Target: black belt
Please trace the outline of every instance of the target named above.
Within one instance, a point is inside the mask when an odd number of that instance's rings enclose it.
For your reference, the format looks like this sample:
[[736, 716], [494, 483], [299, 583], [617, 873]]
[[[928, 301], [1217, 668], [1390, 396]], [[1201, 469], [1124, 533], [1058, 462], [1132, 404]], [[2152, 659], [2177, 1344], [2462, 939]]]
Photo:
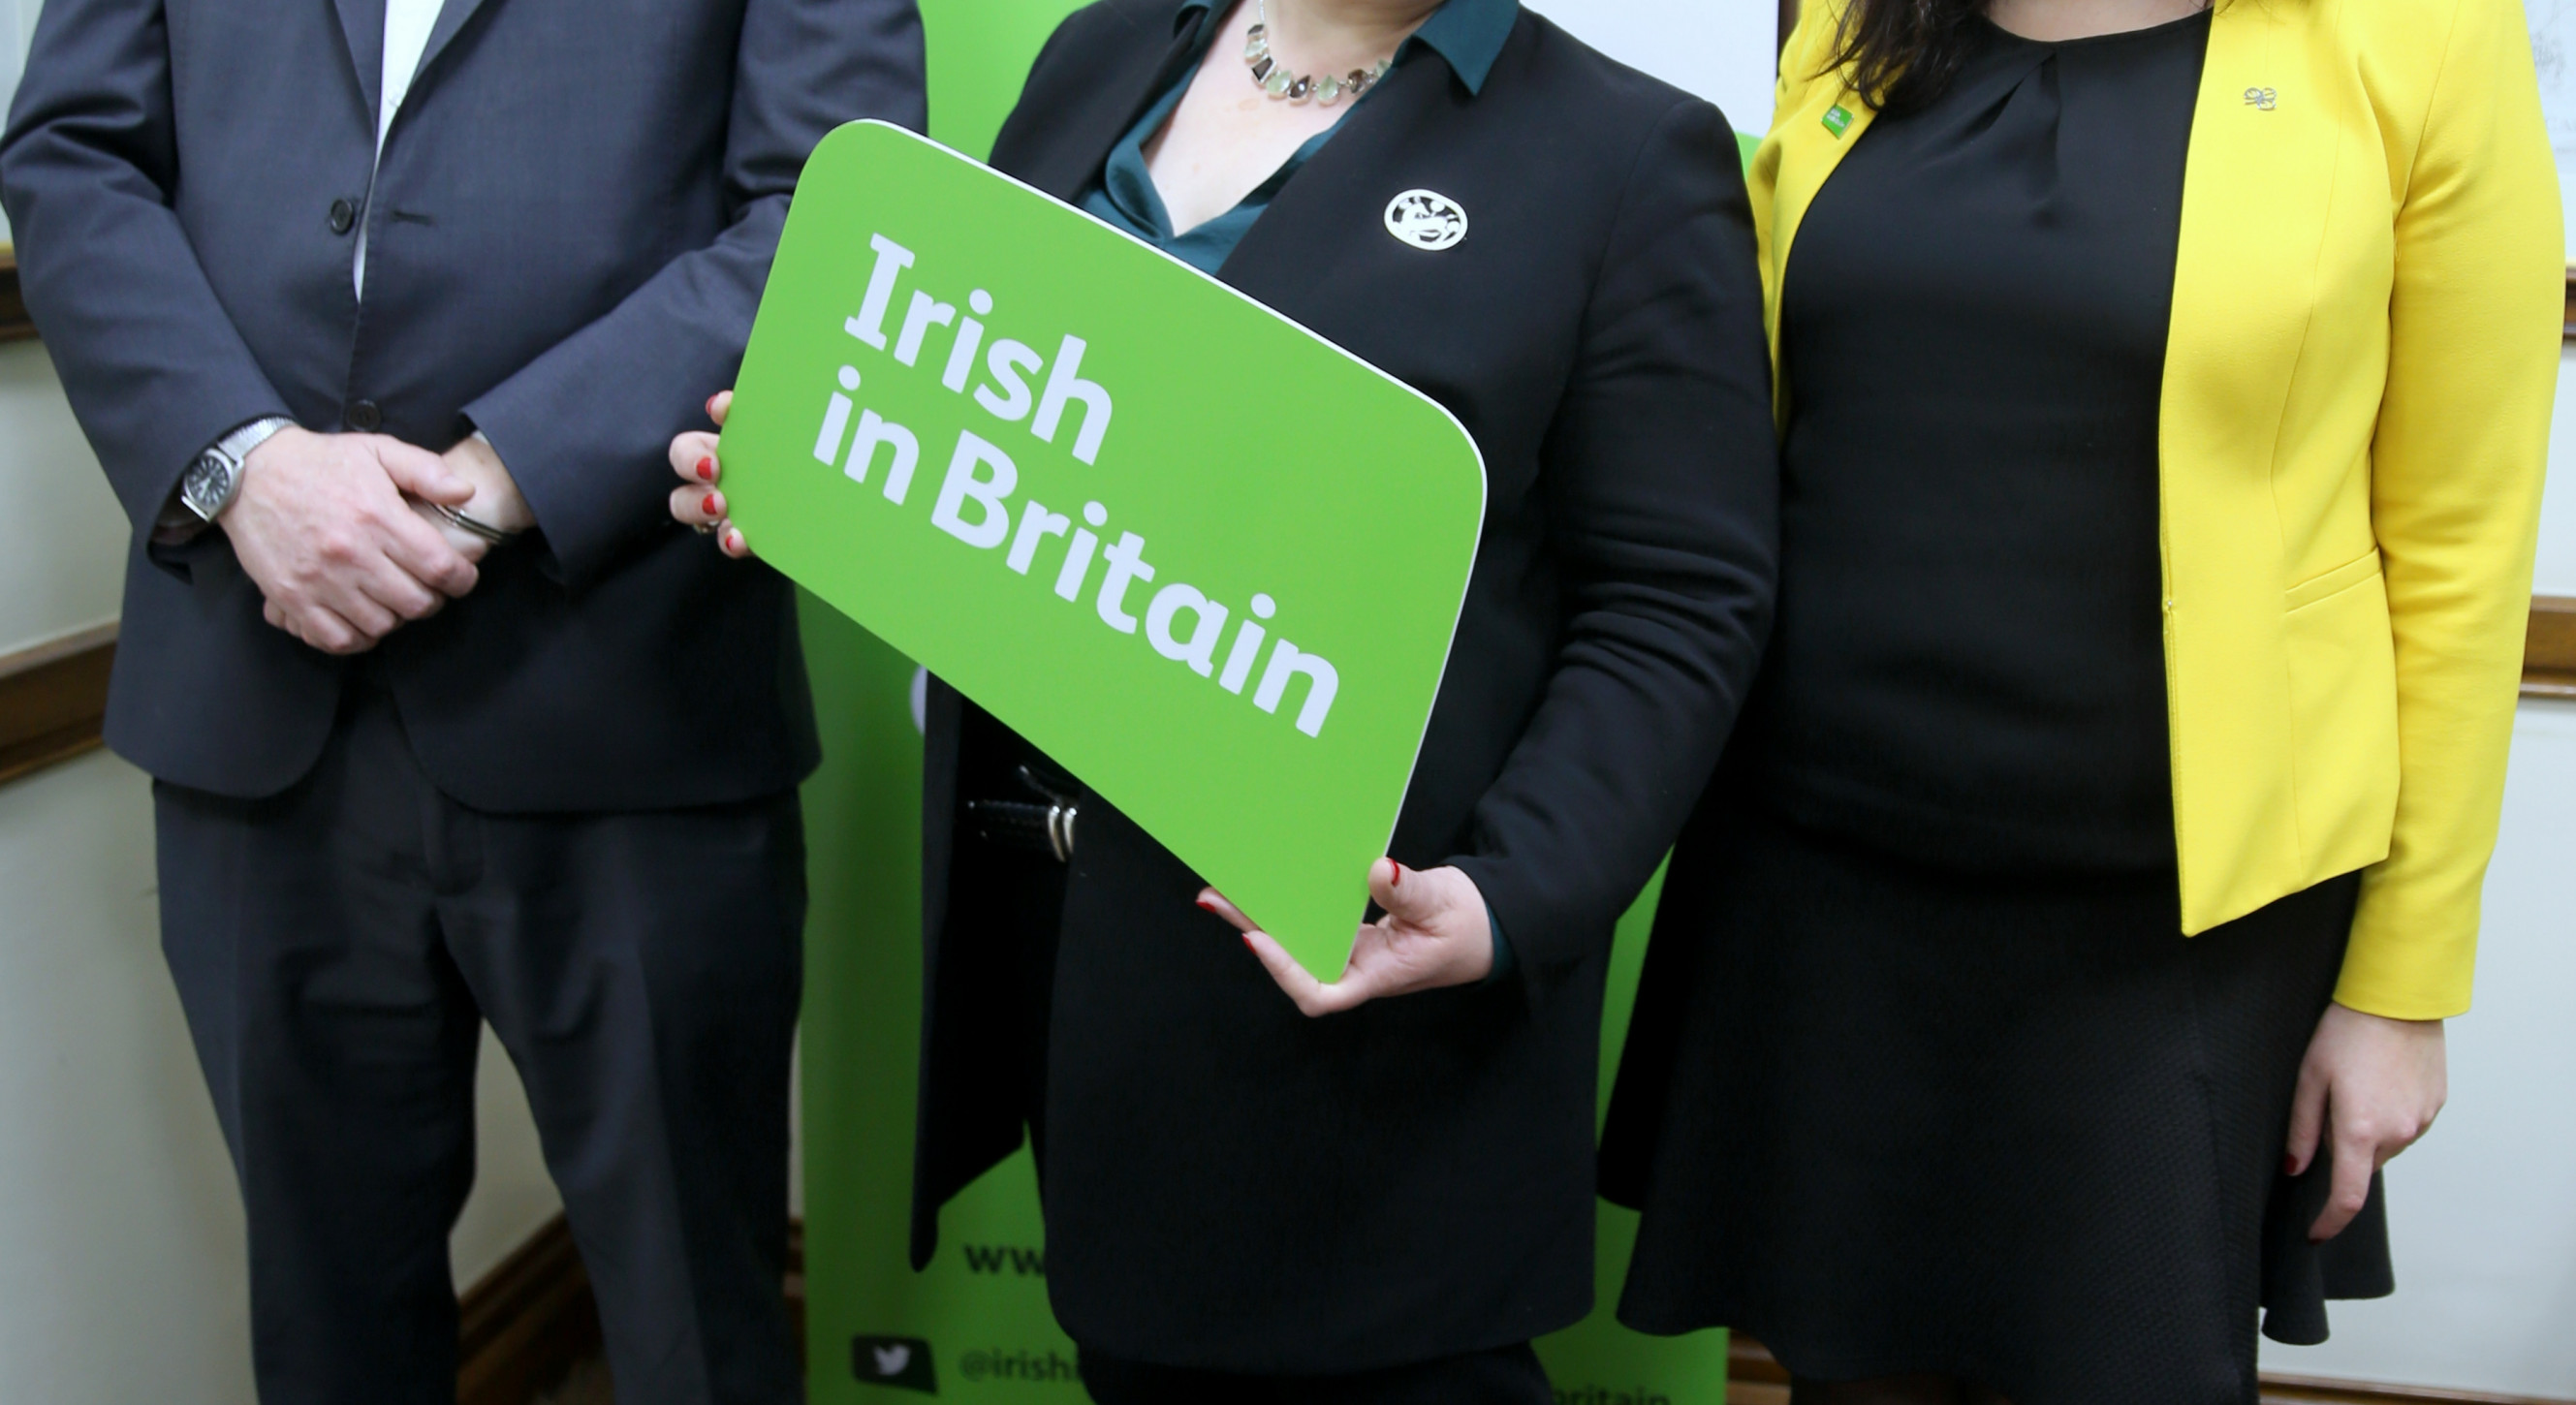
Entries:
[[1078, 807], [1070, 785], [1051, 784], [1025, 764], [1017, 769], [1017, 779], [1037, 800], [970, 800], [966, 807], [982, 839], [1003, 848], [1048, 854], [1060, 863], [1068, 863], [1073, 853]]

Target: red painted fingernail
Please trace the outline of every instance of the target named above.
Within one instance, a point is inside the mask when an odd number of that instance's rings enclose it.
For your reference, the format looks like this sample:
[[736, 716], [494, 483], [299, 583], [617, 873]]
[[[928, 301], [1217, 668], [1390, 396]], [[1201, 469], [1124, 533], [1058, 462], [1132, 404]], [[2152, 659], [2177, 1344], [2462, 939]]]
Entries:
[[2295, 1155], [2285, 1154], [2283, 1162], [2283, 1175], [2294, 1177], [2299, 1174], [2299, 1168], [2298, 1161]]
[[1258, 957], [1258, 951], [1248, 934], [1242, 936], [1242, 940], [1248, 951], [1252, 951]]
[[1404, 874], [1404, 869], [1400, 863], [1390, 860], [1393, 870], [1393, 876], [1391, 880], [1391, 886], [1400, 886], [1401, 881]]
[[705, 403], [706, 413], [711, 420], [715, 415], [716, 396], [710, 396]]
[[702, 500], [702, 511], [710, 516], [721, 516], [721, 511], [720, 497], [715, 494], [709, 494]]
[[697, 476], [706, 481], [713, 481], [716, 476], [716, 470], [715, 461], [710, 457], [702, 457], [698, 462], [695, 469]]
[[1195, 900], [1195, 905], [1204, 911], [1215, 914], [1218, 910], [1211, 901], [1203, 898]]

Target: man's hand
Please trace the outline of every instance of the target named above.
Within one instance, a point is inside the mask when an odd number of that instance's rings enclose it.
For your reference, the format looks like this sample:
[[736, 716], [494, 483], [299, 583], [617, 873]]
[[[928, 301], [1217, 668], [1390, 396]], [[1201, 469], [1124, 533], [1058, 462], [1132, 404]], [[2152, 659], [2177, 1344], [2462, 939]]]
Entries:
[[[535, 519], [513, 478], [491, 445], [479, 435], [470, 435], [440, 457], [447, 471], [473, 487], [473, 496], [465, 502], [447, 504], [478, 521], [505, 532], [522, 532], [535, 525]], [[487, 540], [444, 520], [417, 502], [414, 508], [466, 561], [479, 563], [494, 546]]]
[[266, 440], [246, 458], [239, 497], [218, 519], [244, 569], [265, 594], [267, 620], [327, 654], [363, 653], [404, 622], [425, 618], [475, 587], [476, 567], [411, 510], [405, 496], [460, 506], [475, 494], [475, 485], [446, 468], [437, 456], [385, 436], [322, 435], [291, 427]]

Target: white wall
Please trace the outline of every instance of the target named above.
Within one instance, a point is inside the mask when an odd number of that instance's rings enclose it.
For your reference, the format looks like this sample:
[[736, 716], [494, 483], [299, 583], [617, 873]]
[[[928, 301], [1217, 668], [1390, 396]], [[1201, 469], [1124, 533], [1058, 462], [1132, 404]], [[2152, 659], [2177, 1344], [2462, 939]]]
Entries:
[[[2576, 704], [2526, 700], [2518, 718], [2502, 835], [2488, 880], [2475, 1009], [2450, 1027], [2452, 1100], [2429, 1138], [2390, 1166], [2387, 1179], [2399, 1292], [2388, 1301], [2335, 1305], [2333, 1341], [2315, 1348], [2266, 1347], [2267, 1369], [2576, 1399], [2576, 1188], [2576, 889]], [[2540, 592], [2576, 596], [2576, 354], [2563, 357], [2538, 569]]]
[[[0, 113], [4, 113], [13, 96], [40, 8], [41, 0], [0, 0]], [[9, 226], [5, 214], [0, 214], [0, 245], [10, 240]]]
[[[0, 796], [0, 1124], [0, 1286], [0, 1373], [11, 1405], [123, 1405], [153, 1399], [227, 1405], [251, 1400], [243, 1229], [231, 1171], [158, 946], [149, 779], [116, 757], [96, 753], [1, 788]], [[42, 347], [26, 343], [0, 352], [0, 584], [0, 655], [116, 617], [127, 526], [69, 414]], [[487, 1035], [478, 1098], [478, 1185], [451, 1242], [459, 1283], [471, 1283], [555, 1212], [559, 1204], [541, 1165], [523, 1091], [507, 1059]]]
[[2502, 838], [2489, 880], [2475, 1010], [2450, 1025], [2452, 1100], [2428, 1139], [2390, 1165], [2386, 1180], [2399, 1291], [2391, 1300], [2333, 1305], [2334, 1339], [2314, 1349], [2265, 1346], [2268, 1370], [2576, 1399], [2576, 1182], [2576, 1026], [2568, 1012], [2576, 990], [2576, 717], [2576, 704], [2526, 702], [2519, 721]]
[[0, 459], [0, 595], [0, 655], [116, 619], [120, 606], [125, 520], [71, 414], [46, 354], [35, 344], [0, 347]]
[[1775, 0], [1528, 0], [1528, 5], [1609, 56], [1713, 101], [1737, 129], [1759, 135], [1769, 127], [1777, 35]]
[[2544, 498], [2535, 583], [2536, 593], [2576, 597], [2576, 350], [2563, 354], [2555, 411], [2549, 490]]

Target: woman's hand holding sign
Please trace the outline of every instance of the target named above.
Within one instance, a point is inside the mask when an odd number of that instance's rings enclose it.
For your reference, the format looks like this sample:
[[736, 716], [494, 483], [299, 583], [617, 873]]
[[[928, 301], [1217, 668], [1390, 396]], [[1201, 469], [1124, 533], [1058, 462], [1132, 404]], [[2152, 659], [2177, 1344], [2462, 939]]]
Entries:
[[1456, 867], [1411, 871], [1384, 857], [1371, 866], [1369, 883], [1372, 899], [1386, 915], [1360, 927], [1345, 971], [1333, 984], [1320, 982], [1220, 893], [1210, 887], [1199, 894], [1199, 905], [1233, 924], [1282, 990], [1310, 1017], [1346, 1011], [1374, 999], [1479, 982], [1494, 970], [1495, 948], [1486, 904], [1475, 883]]
[[[1213, 887], [1201, 891], [1199, 905], [1234, 925], [1280, 987], [1309, 1017], [1338, 1013], [1376, 999], [1481, 981], [1494, 969], [1495, 947], [1487, 906], [1473, 881], [1455, 867], [1410, 871], [1383, 857], [1370, 867], [1371, 898], [1386, 915], [1359, 928], [1347, 965], [1338, 981], [1323, 984]], [[746, 559], [752, 554], [722, 495], [717, 433], [689, 431], [674, 438], [669, 459], [682, 484], [670, 494], [670, 512], [676, 521], [713, 536], [726, 555]], [[731, 408], [733, 394], [729, 389], [709, 398], [706, 411], [720, 430]]]
[[[675, 437], [670, 448], [670, 462], [684, 483], [671, 493], [670, 510], [674, 519], [703, 533], [713, 534], [720, 549], [729, 556], [747, 559], [751, 554], [741, 530], [730, 521], [719, 483], [722, 469], [717, 457], [718, 434], [692, 430]], [[732, 405], [733, 391], [724, 390], [710, 398], [706, 407], [710, 417], [720, 430]]]

